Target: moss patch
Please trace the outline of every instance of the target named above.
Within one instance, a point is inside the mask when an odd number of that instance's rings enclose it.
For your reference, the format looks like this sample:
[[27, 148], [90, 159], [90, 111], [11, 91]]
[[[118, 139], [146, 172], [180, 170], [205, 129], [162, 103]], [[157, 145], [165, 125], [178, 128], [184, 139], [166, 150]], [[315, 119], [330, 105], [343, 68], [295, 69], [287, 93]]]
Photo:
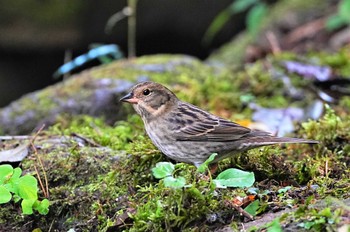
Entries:
[[[176, 164], [174, 176], [183, 176], [189, 185], [182, 189], [165, 188], [163, 183], [152, 176], [151, 168], [161, 161], [170, 161], [155, 148], [144, 132], [142, 120], [137, 116], [131, 114], [126, 118], [112, 125], [106, 122], [106, 118], [89, 116], [81, 112], [80, 116], [68, 113], [56, 115], [55, 122], [49, 129], [41, 133], [34, 143], [43, 162], [49, 184], [51, 206], [49, 214], [45, 216], [34, 215], [22, 217], [17, 211], [21, 208], [16, 204], [7, 204], [0, 208], [2, 230], [32, 230], [36, 228], [66, 230], [70, 228], [81, 231], [165, 231], [211, 231], [216, 228], [229, 226], [236, 230], [247, 220], [233, 206], [238, 203], [243, 208], [253, 201], [258, 200], [257, 218], [262, 217], [268, 214], [287, 209], [292, 210], [275, 223], [281, 227], [312, 228], [336, 228], [343, 224], [348, 214], [348, 209], [339, 210], [333, 215], [328, 214], [333, 205], [324, 204], [317, 208], [313, 206], [315, 202], [324, 202], [325, 198], [332, 196], [341, 201], [349, 197], [350, 184], [349, 135], [349, 97], [343, 97], [340, 101], [329, 106], [321, 119], [300, 124], [295, 136], [320, 140], [320, 145], [294, 145], [269, 147], [253, 150], [222, 161], [219, 165], [218, 173], [230, 167], [234, 167], [254, 172], [257, 181], [252, 189], [215, 189], [209, 178], [198, 174], [194, 166], [186, 164]], [[249, 119], [253, 111], [247, 105], [254, 103], [267, 107], [286, 107], [290, 105], [304, 107], [317, 96], [305, 89], [311, 82], [295, 74], [289, 74], [280, 63], [287, 59], [298, 60], [297, 56], [290, 54], [283, 54], [278, 57], [269, 57], [254, 64], [245, 66], [241, 71], [237, 72], [204, 64], [197, 60], [189, 57], [165, 56], [142, 57], [131, 61], [121, 61], [94, 69], [81, 75], [87, 75], [90, 79], [73, 79], [65, 84], [77, 91], [76, 83], [90, 90], [97, 84], [103, 84], [108, 76], [137, 80], [146, 78], [167, 84], [182, 99], [193, 103], [224, 117], [234, 119]], [[71, 90], [63, 89], [63, 84], [54, 88], [56, 96], [55, 101], [44, 100], [39, 103], [49, 108], [55, 108], [55, 103], [70, 99]], [[289, 76], [294, 86], [303, 90], [303, 98], [297, 99], [289, 94], [280, 74]], [[32, 154], [20, 164], [26, 172], [34, 173], [34, 166], [38, 168], [41, 178], [44, 179], [36, 157]], [[320, 63], [331, 65], [335, 72], [347, 73], [348, 63], [343, 61], [337, 62], [324, 61], [320, 53]], [[37, 96], [47, 96], [52, 89], [46, 89]], [[125, 112], [132, 112], [130, 108], [125, 108]], [[22, 99], [22, 104], [28, 100]], [[344, 56], [340, 51], [339, 57]]]

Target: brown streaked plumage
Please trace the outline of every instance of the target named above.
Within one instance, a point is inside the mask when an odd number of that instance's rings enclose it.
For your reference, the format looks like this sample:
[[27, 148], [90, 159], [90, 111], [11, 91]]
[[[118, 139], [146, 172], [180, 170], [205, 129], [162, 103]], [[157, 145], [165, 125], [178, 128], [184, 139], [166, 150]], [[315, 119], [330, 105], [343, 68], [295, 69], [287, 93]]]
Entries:
[[281, 137], [274, 136], [267, 132], [258, 130], [253, 130], [209, 113], [195, 106], [180, 100], [168, 89], [160, 84], [152, 82], [144, 82], [136, 85], [131, 89], [130, 93], [119, 100], [121, 101], [131, 103], [136, 111], [142, 118], [147, 133], [155, 145], [166, 155], [174, 160], [187, 163], [191, 163], [197, 166], [201, 164], [213, 153], [218, 153], [214, 163], [234, 154], [257, 147], [282, 143], [318, 143], [317, 141], [304, 139]]

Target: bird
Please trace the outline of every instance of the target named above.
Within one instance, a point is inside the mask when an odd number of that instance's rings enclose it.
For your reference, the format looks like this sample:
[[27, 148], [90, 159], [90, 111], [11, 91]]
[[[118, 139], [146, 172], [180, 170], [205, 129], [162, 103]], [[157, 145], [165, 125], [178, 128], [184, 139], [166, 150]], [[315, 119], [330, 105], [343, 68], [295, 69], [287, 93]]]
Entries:
[[192, 104], [182, 101], [170, 90], [161, 84], [149, 81], [145, 81], [137, 84], [131, 88], [130, 92], [120, 99], [121, 102], [126, 102], [131, 104], [137, 113], [141, 116], [146, 132], [153, 143], [161, 152], [173, 160], [180, 162], [192, 164], [198, 167], [206, 161], [212, 153], [218, 153], [211, 163], [214, 164], [223, 159], [248, 150], [258, 147], [277, 144], [298, 143], [316, 144], [318, 141], [306, 139], [283, 137], [277, 137], [265, 131], [251, 129], [231, 121], [212, 114]]

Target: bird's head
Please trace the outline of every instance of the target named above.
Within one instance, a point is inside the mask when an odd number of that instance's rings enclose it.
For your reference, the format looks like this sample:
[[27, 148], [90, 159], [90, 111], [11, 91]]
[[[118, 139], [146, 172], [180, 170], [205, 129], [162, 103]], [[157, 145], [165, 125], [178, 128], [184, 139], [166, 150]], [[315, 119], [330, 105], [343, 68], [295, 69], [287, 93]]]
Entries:
[[173, 93], [168, 89], [162, 85], [157, 83], [151, 82], [143, 82], [134, 86], [129, 93], [120, 99], [120, 101], [131, 103], [138, 114], [144, 119], [149, 119], [154, 117], [159, 116], [169, 111], [174, 106], [175, 106], [178, 100], [174, 93]]

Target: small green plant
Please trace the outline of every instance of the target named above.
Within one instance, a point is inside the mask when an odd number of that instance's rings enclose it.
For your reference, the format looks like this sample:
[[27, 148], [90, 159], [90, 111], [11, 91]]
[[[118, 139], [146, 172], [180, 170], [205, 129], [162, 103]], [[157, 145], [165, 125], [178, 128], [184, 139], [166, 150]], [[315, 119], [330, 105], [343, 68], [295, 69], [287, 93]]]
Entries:
[[202, 173], [206, 172], [209, 168], [209, 165], [214, 159], [217, 155], [217, 153], [212, 153], [214, 154], [211, 154], [209, 158], [202, 164], [197, 168], [197, 172]]
[[215, 184], [217, 188], [236, 187], [242, 188], [246, 187], [250, 187], [254, 184], [255, 180], [254, 173], [252, 172], [248, 172], [233, 168], [230, 168], [220, 173], [213, 181]]
[[329, 17], [327, 21], [326, 22], [326, 28], [331, 31], [350, 24], [350, 0], [341, 0], [338, 5], [338, 10], [336, 14]]
[[260, 207], [260, 203], [259, 200], [254, 200], [256, 201], [251, 202], [244, 210], [248, 213], [253, 216], [256, 216]]
[[12, 198], [15, 203], [21, 201], [21, 205], [23, 214], [33, 214], [33, 209], [38, 211], [41, 214], [46, 215], [49, 210], [49, 200], [45, 199], [41, 201], [38, 200], [38, 186], [37, 179], [30, 175], [21, 176], [22, 170], [18, 167], [14, 169], [11, 165], [0, 165], [0, 204], [8, 203]]
[[175, 171], [175, 167], [172, 163], [168, 162], [160, 162], [155, 165], [157, 166], [152, 169], [153, 176], [158, 179], [163, 179], [164, 186], [166, 187], [177, 188], [181, 188], [185, 186], [186, 182], [185, 178], [181, 176], [176, 178], [173, 175], [174, 169]]
[[284, 194], [289, 190], [293, 188], [290, 186], [286, 186], [282, 188], [277, 191], [279, 195], [283, 196], [283, 194]]
[[339, 208], [334, 210], [330, 210], [332, 209], [328, 207], [321, 210], [313, 209], [309, 209], [308, 215], [307, 218], [301, 218], [302, 222], [298, 224], [298, 226], [307, 230], [313, 230], [318, 231], [325, 230], [325, 228], [329, 226], [330, 227], [338, 222], [339, 222], [342, 209]]
[[[250, 187], [254, 184], [255, 180], [254, 173], [250, 172], [243, 171], [238, 169], [230, 168], [220, 173], [213, 181], [217, 189], [218, 188], [237, 187], [241, 188], [246, 187]], [[168, 162], [159, 162], [152, 170], [153, 176], [158, 179], [162, 179], [165, 187], [177, 188], [181, 188], [186, 186], [186, 180], [183, 176], [175, 177], [174, 178], [173, 174], [175, 167], [172, 163]], [[202, 173], [206, 170], [208, 170], [208, 166], [210, 162], [214, 160], [216, 153], [214, 153], [200, 166], [198, 167], [197, 171]], [[190, 185], [187, 186], [190, 187]]]
[[258, 31], [260, 25], [263, 18], [267, 13], [267, 4], [259, 0], [234, 0], [229, 6], [217, 15], [211, 24], [208, 28], [204, 36], [203, 35], [203, 40], [204, 44], [209, 44], [213, 39], [216, 34], [220, 31], [230, 18], [231, 16], [236, 14], [241, 13], [249, 9], [246, 18], [246, 26], [249, 33], [254, 34]]
[[281, 232], [283, 231], [279, 221], [279, 218], [274, 219], [270, 224], [269, 224], [267, 228], [267, 232]]

